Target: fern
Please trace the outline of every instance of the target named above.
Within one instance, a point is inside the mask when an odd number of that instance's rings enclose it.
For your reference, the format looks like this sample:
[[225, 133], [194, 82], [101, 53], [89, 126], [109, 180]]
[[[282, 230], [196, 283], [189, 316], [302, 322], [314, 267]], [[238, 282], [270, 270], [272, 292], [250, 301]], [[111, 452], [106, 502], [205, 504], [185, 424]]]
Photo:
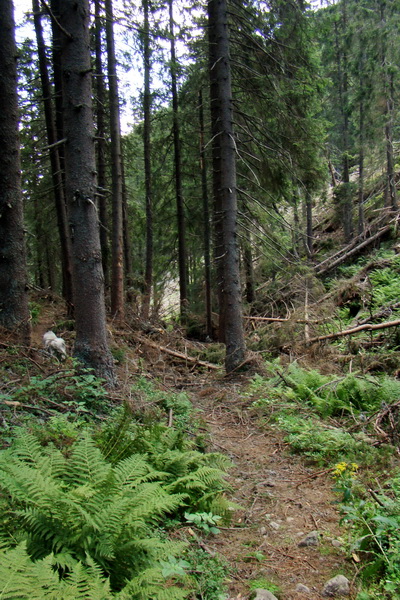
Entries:
[[79, 563], [75, 565], [65, 579], [60, 581], [58, 574], [54, 569], [55, 563], [55, 555], [49, 555], [44, 559], [36, 562], [32, 562], [26, 550], [25, 543], [11, 549], [0, 548], [0, 596], [2, 600], [26, 599], [35, 600], [108, 600], [112, 598], [109, 582], [95, 565], [90, 565], [86, 567]]
[[[41, 450], [42, 458], [35, 439], [18, 440], [15, 447], [2, 453], [0, 460], [0, 488], [8, 493], [17, 506], [12, 510], [22, 524], [27, 540], [28, 552], [34, 560], [42, 559], [52, 553], [71, 557], [86, 567], [92, 559], [100, 566], [104, 574], [110, 573], [113, 589], [121, 589], [125, 581], [139, 574], [143, 569], [154, 566], [161, 556], [173, 554], [173, 546], [151, 534], [152, 529], [160, 523], [164, 514], [176, 512], [184, 503], [185, 495], [180, 493], [171, 493], [157, 481], [146, 481], [154, 475], [154, 469], [142, 459], [132, 457], [113, 467], [105, 459], [87, 433], [83, 438], [75, 443], [70, 457], [64, 460], [61, 470], [58, 450], [50, 447]], [[46, 466], [51, 463], [53, 453], [60, 464], [54, 472]], [[131, 541], [142, 542], [141, 552]], [[181, 551], [181, 544], [175, 544], [176, 551]]]
[[[129, 581], [122, 591], [115, 593], [111, 591], [109, 579], [105, 577], [101, 569], [89, 558], [86, 566], [79, 562], [70, 567], [67, 575], [60, 579], [56, 568], [58, 564], [57, 557], [52, 554], [41, 560], [33, 562], [27, 552], [26, 545], [22, 543], [17, 547], [10, 549], [4, 547], [0, 548], [0, 599], [5, 600], [27, 599], [34, 600], [110, 600], [114, 598], [122, 600], [177, 600], [186, 598], [190, 591], [177, 586], [173, 578], [166, 579], [160, 566], [146, 569], [139, 575]], [[191, 583], [190, 578], [187, 576], [183, 578], [188, 587]]]
[[[119, 600], [180, 600], [186, 598], [190, 592], [186, 589], [176, 587], [171, 580], [169, 581], [164, 577], [161, 568], [152, 568], [146, 570], [139, 576], [130, 581], [127, 585], [116, 597]], [[188, 584], [191, 580], [187, 579]]]
[[[128, 476], [122, 474], [122, 468], [128, 473], [129, 469], [144, 468], [138, 456], [146, 454], [145, 462], [149, 471], [141, 471], [137, 473], [145, 481], [159, 481], [164, 488], [170, 493], [178, 493], [186, 495], [186, 506], [195, 512], [199, 510], [207, 512], [211, 510], [211, 504], [218, 505], [218, 500], [229, 487], [225, 480], [225, 472], [231, 465], [229, 459], [221, 454], [215, 453], [204, 454], [193, 449], [193, 444], [184, 440], [180, 431], [157, 424], [146, 429], [141, 427], [139, 436], [135, 422], [129, 428], [128, 423], [132, 419], [125, 411], [113, 426], [107, 425], [105, 438], [100, 438], [99, 443], [101, 450], [113, 464], [117, 457], [126, 457], [115, 466], [115, 472], [121, 473], [121, 477]], [[224, 507], [222, 516], [228, 516], [226, 500], [220, 503]]]

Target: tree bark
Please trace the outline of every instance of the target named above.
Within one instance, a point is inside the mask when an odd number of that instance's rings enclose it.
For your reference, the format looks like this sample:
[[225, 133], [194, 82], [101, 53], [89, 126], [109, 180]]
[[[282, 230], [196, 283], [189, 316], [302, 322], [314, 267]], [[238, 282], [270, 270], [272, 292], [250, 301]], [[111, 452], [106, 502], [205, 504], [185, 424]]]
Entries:
[[102, 255], [102, 263], [106, 290], [109, 286], [109, 248], [108, 231], [107, 192], [106, 163], [105, 157], [106, 153], [106, 142], [105, 107], [106, 91], [104, 81], [102, 43], [102, 33], [103, 29], [101, 4], [100, 0], [95, 0], [95, 74], [96, 108], [97, 142], [96, 147], [97, 169], [97, 203], [99, 211], [100, 233], [100, 239]]
[[[52, 57], [53, 75], [55, 114], [56, 140], [60, 140], [64, 139], [63, 106], [62, 77], [61, 68], [61, 46], [62, 42], [61, 37], [62, 33], [56, 21], [59, 17], [61, 0], [51, 0], [51, 12], [55, 18], [51, 18], [52, 36]], [[65, 163], [64, 156], [65, 152], [64, 145], [59, 144], [58, 155], [60, 163], [61, 173], [65, 197]]]
[[[255, 300], [255, 294], [254, 275], [251, 230], [248, 225], [242, 228], [243, 234], [242, 245], [242, 252], [245, 281], [245, 286], [244, 293], [246, 301], [249, 305], [253, 304]], [[243, 213], [246, 218], [248, 224], [250, 224], [251, 220], [247, 204], [243, 199], [242, 206]]]
[[202, 90], [200, 88], [199, 95], [199, 118], [200, 140], [200, 166], [202, 186], [203, 216], [204, 270], [205, 283], [206, 335], [212, 338], [212, 311], [211, 288], [211, 239], [210, 224], [209, 205], [207, 179], [207, 174], [205, 150], [204, 115]]
[[66, 303], [69, 316], [73, 316], [71, 246], [69, 235], [67, 213], [64, 190], [64, 184], [62, 174], [59, 152], [62, 145], [57, 143], [57, 134], [55, 122], [54, 112], [52, 104], [52, 92], [48, 70], [45, 44], [44, 42], [40, 8], [38, 0], [32, 0], [32, 4], [34, 19], [34, 24], [37, 42], [38, 57], [47, 136], [49, 148], [52, 182], [57, 218], [57, 222], [60, 241], [61, 265], [62, 270], [63, 294]]
[[215, 257], [219, 264], [218, 275], [222, 279], [219, 283], [220, 299], [220, 327], [223, 322], [226, 351], [225, 366], [228, 373], [236, 369], [245, 361], [245, 346], [242, 313], [239, 267], [239, 255], [237, 241], [237, 195], [235, 154], [236, 150], [233, 127], [233, 106], [232, 99], [228, 25], [226, 0], [209, 0], [208, 7], [209, 51], [210, 59], [210, 92], [213, 145], [213, 190], [215, 195], [216, 217], [217, 223], [216, 232], [222, 234], [218, 249], [223, 252]]
[[95, 195], [96, 177], [93, 126], [90, 43], [89, 28], [89, 0], [63, 0], [60, 9], [59, 22], [63, 29], [62, 34], [61, 62], [62, 70], [64, 129], [67, 140], [65, 145], [66, 191], [70, 220], [73, 260], [73, 283], [76, 327], [75, 356], [87, 366], [94, 368], [97, 374], [103, 377], [112, 385], [115, 381], [114, 366], [112, 357], [108, 347], [104, 298], [104, 282], [101, 258], [101, 252]]
[[179, 279], [180, 301], [180, 313], [182, 321], [186, 320], [188, 309], [188, 302], [187, 283], [188, 279], [187, 272], [186, 227], [182, 186], [181, 161], [181, 147], [180, 132], [178, 112], [177, 72], [173, 11], [173, 0], [168, 0], [169, 12], [169, 22], [171, 65], [170, 71], [171, 79], [173, 123], [174, 155], [175, 179], [177, 214], [178, 238], [178, 257]]
[[143, 51], [144, 73], [143, 114], [143, 140], [144, 162], [146, 209], [146, 242], [145, 265], [144, 288], [142, 307], [142, 318], [147, 321], [150, 311], [151, 293], [153, 281], [153, 210], [152, 187], [151, 152], [151, 93], [150, 86], [151, 64], [151, 55], [149, 29], [149, 0], [143, 0], [143, 14], [144, 18], [143, 31]]
[[112, 215], [113, 219], [112, 232], [112, 272], [111, 295], [111, 313], [121, 319], [124, 315], [124, 267], [123, 254], [124, 250], [123, 243], [123, 193], [121, 140], [119, 106], [118, 81], [117, 77], [113, 23], [113, 15], [112, 0], [105, 0], [108, 77], [109, 91], [110, 117], [111, 151], [112, 195]]
[[30, 341], [30, 324], [27, 293], [27, 278], [21, 183], [20, 146], [18, 128], [17, 71], [16, 67], [17, 53], [15, 42], [15, 29], [12, 0], [0, 0], [0, 165], [0, 325], [10, 330], [16, 330], [22, 342], [28, 345]]

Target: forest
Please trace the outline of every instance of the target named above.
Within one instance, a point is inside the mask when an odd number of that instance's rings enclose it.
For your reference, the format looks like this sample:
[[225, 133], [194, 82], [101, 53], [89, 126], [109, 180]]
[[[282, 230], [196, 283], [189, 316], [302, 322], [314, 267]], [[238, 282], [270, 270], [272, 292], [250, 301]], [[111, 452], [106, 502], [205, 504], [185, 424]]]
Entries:
[[399, 240], [400, 128], [400, 2], [394, 0], [217, 0], [184, 3], [180, 0], [0, 0], [0, 598], [7, 600], [297, 600], [347, 597], [353, 600], [400, 600], [400, 244]]

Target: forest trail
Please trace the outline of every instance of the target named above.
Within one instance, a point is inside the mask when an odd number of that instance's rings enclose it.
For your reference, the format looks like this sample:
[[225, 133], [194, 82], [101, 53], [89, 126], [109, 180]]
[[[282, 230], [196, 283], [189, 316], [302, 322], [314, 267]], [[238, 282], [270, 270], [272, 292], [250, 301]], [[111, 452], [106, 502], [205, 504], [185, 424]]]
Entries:
[[[347, 534], [339, 524], [340, 516], [336, 506], [337, 498], [332, 490], [334, 482], [330, 474], [306, 465], [305, 459], [290, 454], [280, 432], [260, 425], [255, 409], [249, 410], [249, 400], [243, 397], [243, 383], [230, 385], [205, 387], [192, 399], [207, 425], [210, 435], [210, 450], [226, 453], [233, 462], [229, 480], [233, 488], [230, 499], [244, 507], [232, 521], [231, 527], [221, 528], [221, 533], [207, 541], [207, 546], [225, 557], [233, 571], [229, 587], [229, 600], [244, 600], [249, 598], [249, 587], [254, 580], [267, 580], [280, 588], [282, 600], [323, 599], [321, 593], [326, 581], [338, 574], [343, 574], [351, 581], [355, 571], [338, 543]], [[319, 531], [319, 546], [298, 547], [299, 542], [312, 531]], [[299, 583], [310, 588], [308, 593], [295, 591]]]
[[[337, 497], [333, 491], [334, 481], [329, 472], [307, 463], [307, 459], [290, 453], [281, 431], [261, 422], [261, 417], [246, 394], [249, 378], [243, 377], [228, 381], [218, 373], [197, 373], [190, 364], [186, 370], [180, 360], [174, 366], [161, 359], [161, 354], [152, 347], [128, 345], [124, 364], [119, 365], [120, 398], [124, 397], [135, 383], [136, 377], [144, 374], [137, 360], [138, 355], [145, 358], [147, 377], [156, 380], [170, 392], [187, 392], [196, 410], [208, 443], [208, 450], [225, 454], [232, 460], [232, 467], [229, 472], [229, 482], [233, 489], [228, 498], [242, 507], [234, 516], [229, 527], [220, 527], [220, 534], [204, 539], [207, 549], [224, 557], [229, 565], [229, 600], [248, 600], [251, 596], [250, 588], [254, 581], [268, 581], [282, 591], [275, 594], [282, 600], [323, 600], [322, 589], [328, 580], [338, 574], [344, 574], [351, 582], [356, 572], [340, 545], [346, 537], [346, 530], [339, 525], [340, 516], [337, 507]], [[54, 328], [56, 307], [49, 307], [33, 330], [34, 344], [41, 348], [43, 333], [48, 329], [55, 329], [58, 335], [64, 335], [71, 350], [73, 345], [69, 332]], [[319, 546], [298, 547], [299, 542], [312, 531], [318, 531]], [[295, 590], [299, 583], [310, 588], [306, 594]], [[126, 335], [117, 338], [126, 343]]]

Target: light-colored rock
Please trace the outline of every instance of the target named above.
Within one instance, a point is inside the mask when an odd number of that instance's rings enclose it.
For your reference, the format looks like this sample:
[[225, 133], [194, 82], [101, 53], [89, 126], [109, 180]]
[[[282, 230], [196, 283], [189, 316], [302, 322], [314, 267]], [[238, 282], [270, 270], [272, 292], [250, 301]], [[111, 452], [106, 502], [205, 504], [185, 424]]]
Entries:
[[263, 526], [259, 528], [259, 533], [264, 536], [265, 535], [269, 532], [268, 531], [266, 527], [264, 526]]
[[312, 591], [305, 585], [300, 583], [296, 586], [295, 590], [296, 592], [306, 594], [308, 594]]
[[326, 597], [336, 597], [349, 595], [350, 591], [349, 584], [349, 580], [345, 576], [341, 575], [337, 575], [337, 576], [329, 580], [325, 585], [322, 591], [322, 595]]
[[271, 592], [265, 589], [259, 588], [258, 588], [254, 590], [256, 595], [254, 596], [254, 600], [277, 600], [276, 596]]
[[340, 540], [334, 539], [332, 539], [331, 542], [332, 546], [334, 546], [336, 548], [340, 548], [344, 545], [343, 544]]
[[299, 547], [318, 546], [319, 544], [319, 538], [318, 533], [317, 531], [313, 531], [308, 534], [307, 534], [305, 538], [301, 540], [298, 544]]
[[271, 528], [275, 530], [279, 530], [281, 526], [280, 524], [274, 521], [270, 521], [270, 523], [269, 524]]

